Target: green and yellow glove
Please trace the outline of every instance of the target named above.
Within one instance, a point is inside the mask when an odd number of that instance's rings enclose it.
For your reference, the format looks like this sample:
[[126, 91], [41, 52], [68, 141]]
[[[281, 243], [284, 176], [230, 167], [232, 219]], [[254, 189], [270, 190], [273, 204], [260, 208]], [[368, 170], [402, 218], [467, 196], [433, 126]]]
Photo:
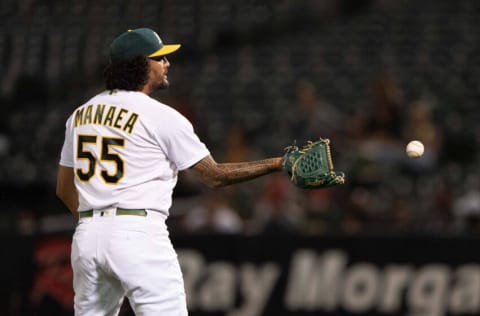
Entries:
[[331, 155], [329, 139], [320, 139], [314, 142], [310, 141], [300, 149], [295, 144], [286, 148], [286, 152], [283, 157], [283, 168], [290, 177], [291, 181], [298, 187], [306, 189], [316, 189], [325, 188], [345, 183], [345, 176], [343, 172], [335, 172]]

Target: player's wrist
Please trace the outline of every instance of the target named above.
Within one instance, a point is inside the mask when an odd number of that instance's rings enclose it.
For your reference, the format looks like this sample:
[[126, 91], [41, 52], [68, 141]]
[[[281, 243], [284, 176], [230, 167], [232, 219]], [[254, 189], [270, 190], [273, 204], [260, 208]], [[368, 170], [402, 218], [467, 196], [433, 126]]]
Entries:
[[283, 157], [276, 157], [278, 158], [274, 158], [274, 166], [276, 170], [281, 171], [283, 170]]

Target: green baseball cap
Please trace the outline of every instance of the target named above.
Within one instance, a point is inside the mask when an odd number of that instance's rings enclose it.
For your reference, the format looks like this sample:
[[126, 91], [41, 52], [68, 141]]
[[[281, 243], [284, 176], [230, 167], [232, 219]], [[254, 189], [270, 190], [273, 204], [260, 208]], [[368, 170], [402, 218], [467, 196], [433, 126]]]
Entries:
[[174, 52], [180, 48], [181, 44], [173, 44], [165, 45], [156, 32], [148, 28], [140, 28], [136, 29], [130, 30], [116, 37], [110, 46], [110, 57], [111, 61], [119, 61], [129, 59], [137, 56], [154, 57], [166, 55]]

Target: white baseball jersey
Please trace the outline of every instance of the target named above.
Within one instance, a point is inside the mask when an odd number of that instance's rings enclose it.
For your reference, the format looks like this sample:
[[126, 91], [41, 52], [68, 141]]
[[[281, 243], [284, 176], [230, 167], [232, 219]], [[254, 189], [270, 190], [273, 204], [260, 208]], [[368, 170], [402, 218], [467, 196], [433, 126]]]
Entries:
[[130, 91], [106, 91], [97, 95], [75, 110], [66, 123], [66, 135], [61, 154], [60, 165], [75, 168], [75, 184], [79, 194], [79, 211], [116, 207], [131, 209], [148, 209], [161, 211], [167, 214], [172, 202], [172, 192], [177, 180], [178, 171], [187, 169], [210, 153], [196, 135], [190, 122], [176, 110], [140, 92]]

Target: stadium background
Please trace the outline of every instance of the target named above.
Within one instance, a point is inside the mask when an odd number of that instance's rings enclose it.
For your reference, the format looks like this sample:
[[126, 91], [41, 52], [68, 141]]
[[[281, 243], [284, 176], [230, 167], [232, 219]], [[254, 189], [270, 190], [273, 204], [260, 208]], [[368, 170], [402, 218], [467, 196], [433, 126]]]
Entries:
[[[68, 261], [69, 239], [75, 224], [65, 207], [54, 196], [54, 186], [65, 121], [71, 111], [103, 87], [102, 74], [110, 41], [125, 29], [146, 26], [156, 29], [165, 42], [182, 42], [182, 49], [170, 58], [170, 89], [156, 96], [188, 116], [218, 161], [238, 161], [280, 154], [295, 138], [299, 143], [320, 136], [332, 139], [336, 168], [347, 173], [347, 184], [324, 191], [301, 191], [293, 187], [284, 175], [274, 175], [225, 189], [207, 191], [186, 175], [180, 179], [169, 224], [172, 236], [184, 258], [203, 256], [211, 280], [192, 287], [199, 302], [189, 302], [193, 315], [409, 315], [459, 315], [480, 313], [480, 256], [473, 251], [480, 229], [480, 180], [478, 170], [479, 121], [480, 27], [480, 2], [472, 0], [447, 1], [331, 0], [307, 1], [204, 1], [4, 0], [0, 2], [0, 186], [0, 232], [4, 240], [0, 249], [2, 257], [0, 315], [71, 315], [71, 293]], [[448, 288], [426, 295], [421, 303], [414, 301], [406, 285], [398, 306], [381, 307], [379, 290], [369, 291], [369, 273], [360, 271], [353, 301], [369, 298], [379, 304], [352, 305], [346, 295], [338, 303], [289, 302], [288, 291], [295, 260], [301, 249], [308, 249], [325, 259], [333, 248], [349, 258], [347, 266], [353, 269], [365, 261], [378, 272], [398, 263], [428, 270], [440, 266], [448, 271]], [[280, 267], [279, 281], [266, 304], [242, 309], [249, 296], [238, 290], [218, 304], [209, 304], [208, 296], [223, 290], [214, 287], [219, 262], [227, 265], [242, 288], [241, 271], [273, 262]], [[404, 154], [404, 145], [411, 139], [420, 139], [428, 148], [423, 158], [409, 161]], [[467, 267], [470, 282], [456, 278]], [[432, 302], [450, 294], [447, 304]], [[425, 294], [439, 283], [425, 283]], [[122, 313], [129, 316], [128, 305]]]

